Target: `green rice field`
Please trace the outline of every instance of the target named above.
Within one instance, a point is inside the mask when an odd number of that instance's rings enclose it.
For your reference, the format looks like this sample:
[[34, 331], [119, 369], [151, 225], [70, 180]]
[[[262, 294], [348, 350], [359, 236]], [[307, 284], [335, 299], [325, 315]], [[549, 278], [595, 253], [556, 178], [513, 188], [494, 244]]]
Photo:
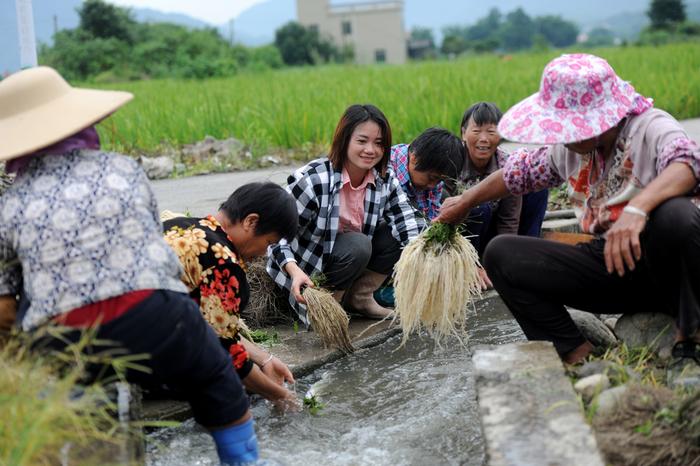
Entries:
[[[274, 71], [201, 81], [157, 80], [113, 84], [108, 87], [132, 91], [137, 98], [101, 125], [99, 130], [107, 148], [127, 152], [143, 151], [156, 153], [162, 144], [177, 145], [198, 141], [209, 135], [219, 138], [237, 137], [258, 150], [273, 148], [300, 148], [307, 144], [329, 144], [336, 122], [345, 108], [352, 103], [374, 103], [386, 113], [393, 130], [393, 142], [408, 142], [428, 126], [442, 126], [457, 132], [461, 116], [466, 107], [478, 100], [494, 101], [504, 110], [537, 90], [543, 66], [562, 51], [550, 51], [502, 56], [492, 55], [474, 56], [452, 61], [413, 63], [401, 66], [328, 66]], [[655, 99], [657, 107], [665, 109], [680, 119], [700, 116], [700, 43], [689, 43], [655, 47], [625, 47], [598, 49], [591, 52], [605, 57], [623, 78], [632, 82], [639, 92]]]

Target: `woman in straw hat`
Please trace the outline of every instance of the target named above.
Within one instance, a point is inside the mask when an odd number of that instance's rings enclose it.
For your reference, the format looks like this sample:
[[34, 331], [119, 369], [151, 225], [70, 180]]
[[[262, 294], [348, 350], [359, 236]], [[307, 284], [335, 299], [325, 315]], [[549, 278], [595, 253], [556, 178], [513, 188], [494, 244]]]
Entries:
[[60, 340], [48, 338], [40, 343], [56, 348], [78, 339], [85, 329], [94, 329], [98, 340], [116, 342], [126, 353], [151, 355], [143, 364], [150, 369], [150, 373], [129, 371], [127, 379], [148, 386], [169, 386], [189, 400], [196, 420], [211, 430], [222, 462], [239, 464], [257, 459], [256, 438], [245, 392], [228, 356], [181, 282], [178, 258], [163, 240], [154, 196], [142, 169], [130, 158], [100, 151], [95, 124], [132, 99], [131, 93], [71, 88], [52, 68], [40, 67], [21, 71], [0, 82], [0, 161], [7, 161], [7, 171], [17, 175], [14, 184], [2, 194], [0, 212], [0, 296], [10, 300], [22, 292], [25, 310], [20, 326], [26, 331], [38, 333], [53, 326], [67, 327]]
[[700, 215], [697, 194], [700, 175], [700, 150], [671, 115], [652, 106], [652, 101], [637, 93], [631, 84], [620, 79], [606, 61], [593, 55], [577, 54], [557, 57], [544, 68], [539, 92], [518, 103], [504, 115], [497, 129], [504, 138], [519, 142], [546, 145], [538, 150], [521, 149], [513, 153], [504, 167], [473, 188], [445, 202], [438, 221], [458, 222], [477, 204], [509, 194], [524, 194], [567, 182], [584, 231], [598, 236], [591, 244], [565, 245], [534, 238], [506, 236], [497, 238], [486, 249], [484, 263], [490, 278], [529, 339], [552, 341], [563, 359], [571, 364], [582, 360], [593, 348], [576, 327], [563, 305], [598, 313], [631, 313], [646, 310], [662, 311], [676, 317], [678, 338], [672, 353], [679, 363], [694, 362], [689, 368], [695, 370], [700, 359]]

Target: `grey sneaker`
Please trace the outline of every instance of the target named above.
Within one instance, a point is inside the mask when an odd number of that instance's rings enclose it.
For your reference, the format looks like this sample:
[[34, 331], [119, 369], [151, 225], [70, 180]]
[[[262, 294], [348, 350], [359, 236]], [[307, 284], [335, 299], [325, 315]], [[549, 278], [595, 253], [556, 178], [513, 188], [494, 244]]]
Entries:
[[700, 344], [693, 341], [682, 341], [676, 343], [672, 349], [672, 358], [667, 368], [667, 383], [670, 388], [683, 388], [700, 387]]

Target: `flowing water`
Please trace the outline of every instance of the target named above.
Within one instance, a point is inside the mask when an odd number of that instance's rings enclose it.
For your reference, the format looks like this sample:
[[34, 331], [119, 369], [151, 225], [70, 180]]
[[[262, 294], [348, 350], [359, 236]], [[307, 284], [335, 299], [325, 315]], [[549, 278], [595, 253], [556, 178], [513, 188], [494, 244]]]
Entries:
[[[307, 412], [283, 415], [276, 412], [263, 400], [253, 403], [253, 410], [262, 458], [284, 466], [346, 465], [482, 465], [484, 460], [483, 442], [477, 410], [471, 353], [474, 345], [503, 343], [524, 339], [518, 327], [498, 297], [479, 301], [469, 324], [469, 337], [466, 349], [455, 339], [447, 340], [440, 349], [428, 336], [411, 338], [404, 348], [397, 350], [401, 336], [397, 336], [378, 346], [366, 349], [328, 365], [297, 381], [295, 389], [301, 398], [311, 386], [325, 406], [316, 416]], [[218, 465], [215, 448], [209, 435], [191, 420], [176, 428], [162, 430], [149, 437], [147, 463], [151, 466]]]

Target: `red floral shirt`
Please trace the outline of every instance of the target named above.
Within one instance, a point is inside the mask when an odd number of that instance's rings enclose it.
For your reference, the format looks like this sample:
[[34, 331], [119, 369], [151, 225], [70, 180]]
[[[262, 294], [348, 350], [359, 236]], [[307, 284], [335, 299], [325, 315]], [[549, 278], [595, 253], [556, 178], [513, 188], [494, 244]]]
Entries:
[[205, 319], [215, 331], [231, 355], [233, 363], [240, 377], [244, 378], [252, 368], [253, 364], [241, 342], [239, 332], [243, 325], [240, 314], [249, 299], [249, 288], [245, 272], [245, 264], [237, 255], [233, 244], [221, 226], [212, 215], [205, 218], [175, 217], [164, 222], [164, 238], [177, 254], [183, 267], [182, 280], [188, 288], [190, 295], [198, 304]]

